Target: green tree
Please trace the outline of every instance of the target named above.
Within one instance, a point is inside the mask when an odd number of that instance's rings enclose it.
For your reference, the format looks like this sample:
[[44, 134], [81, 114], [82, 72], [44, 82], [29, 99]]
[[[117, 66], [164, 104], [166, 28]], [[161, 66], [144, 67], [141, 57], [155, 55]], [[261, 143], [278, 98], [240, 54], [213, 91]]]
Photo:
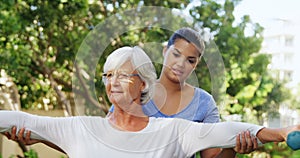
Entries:
[[[257, 23], [253, 23], [248, 15], [245, 15], [241, 20], [241, 22], [237, 23], [233, 13], [235, 7], [241, 1], [239, 0], [231, 1], [227, 0], [222, 3], [209, 0], [201, 1], [202, 5], [194, 8], [189, 12], [195, 18], [195, 24], [208, 29], [214, 36], [214, 40], [220, 51], [224, 61], [226, 72], [226, 82], [225, 80], [226, 90], [225, 103], [224, 100], [216, 100], [221, 104], [225, 104], [225, 113], [224, 114], [248, 114], [243, 116], [249, 116], [248, 113], [256, 117], [256, 123], [257, 123], [262, 121], [261, 114], [270, 112], [270, 105], [276, 105], [276, 109], [278, 109], [279, 104], [288, 98], [287, 96], [283, 96], [282, 89], [284, 86], [283, 82], [275, 80], [268, 71], [267, 67], [270, 62], [270, 56], [258, 53], [260, 49], [263, 38], [262, 35], [263, 28]], [[200, 86], [207, 90], [211, 89], [210, 85], [211, 85], [209, 78], [205, 78], [205, 76], [209, 76], [209, 72], [205, 69], [206, 65], [215, 63], [208, 61], [199, 65], [201, 71], [199, 71], [197, 75], [203, 80], [200, 80]], [[247, 33], [245, 29], [252, 27], [251, 34]], [[249, 122], [250, 118], [243, 117]]]
[[[83, 84], [78, 87], [72, 87], [71, 79], [72, 75], [79, 75], [81, 80], [83, 75], [89, 73], [82, 70], [76, 70], [78, 63], [74, 63], [76, 53], [83, 40], [90, 31], [98, 24], [117, 13], [143, 5], [148, 5], [172, 7], [184, 7], [184, 5], [176, 2], [159, 1], [147, 2], [129, 0], [123, 1], [105, 1], [69, 0], [33, 1], [12, 0], [8, 1], [1, 1], [0, 6], [1, 10], [0, 15], [1, 19], [0, 24], [1, 29], [0, 34], [1, 38], [0, 61], [1, 65], [0, 69], [5, 70], [8, 75], [12, 77], [18, 88], [21, 100], [21, 106], [24, 108], [36, 108], [47, 109], [52, 107], [65, 109], [65, 115], [74, 115], [73, 101], [74, 92], [85, 99], [85, 104], [89, 105], [92, 109], [101, 109], [103, 116], [110, 105], [106, 100], [103, 86], [100, 79], [98, 75], [96, 81], [92, 79], [90, 82], [96, 82], [96, 86], [100, 86], [96, 90], [99, 97], [96, 97], [87, 92], [89, 88]], [[123, 35], [119, 37], [115, 37], [115, 42], [108, 47], [105, 52], [109, 52], [118, 47], [124, 45], [132, 45], [137, 43], [146, 42], [151, 38], [152, 41], [156, 39], [166, 39], [167, 35], [159, 28], [153, 29], [141, 28], [131, 32], [127, 32]], [[100, 60], [98, 69], [101, 70], [104, 60]], [[110, 27], [121, 27], [123, 26], [112, 26]], [[129, 21], [132, 19], [123, 19]], [[92, 113], [90, 110], [86, 113]]]
[[0, 54], [1, 69], [5, 69], [8, 74], [12, 77], [14, 81], [18, 86], [19, 92], [21, 96], [21, 107], [28, 108], [45, 104], [43, 100], [47, 98], [50, 102], [49, 105], [60, 105], [65, 109], [66, 115], [72, 115], [68, 98], [72, 97], [67, 93], [71, 90], [70, 75], [72, 71], [72, 63], [76, 50], [82, 39], [88, 32], [88, 28], [90, 21], [88, 17], [88, 3], [84, 1], [62, 2], [64, 1], [6, 1], [1, 3], [1, 46], [2, 48]]

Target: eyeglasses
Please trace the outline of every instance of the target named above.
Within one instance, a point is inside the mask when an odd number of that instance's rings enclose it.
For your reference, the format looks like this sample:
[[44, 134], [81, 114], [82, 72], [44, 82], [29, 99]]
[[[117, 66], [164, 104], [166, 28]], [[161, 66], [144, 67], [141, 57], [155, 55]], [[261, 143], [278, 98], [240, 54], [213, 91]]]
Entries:
[[130, 81], [130, 78], [136, 76], [140, 77], [139, 76], [139, 74], [128, 74], [124, 72], [120, 72], [110, 71], [112, 72], [103, 73], [102, 75], [102, 79], [105, 85], [109, 80], [110, 82], [115, 75], [117, 80], [118, 81], [122, 82], [126, 82]]

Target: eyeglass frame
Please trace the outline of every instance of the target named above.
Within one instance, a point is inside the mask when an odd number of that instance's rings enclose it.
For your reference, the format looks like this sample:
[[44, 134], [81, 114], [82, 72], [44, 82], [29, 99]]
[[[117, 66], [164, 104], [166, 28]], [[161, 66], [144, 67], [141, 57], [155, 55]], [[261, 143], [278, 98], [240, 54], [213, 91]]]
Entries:
[[[140, 77], [140, 75], [136, 73], [129, 74], [115, 71], [113, 71], [106, 73], [102, 73], [102, 80], [104, 84], [106, 84], [108, 80], [109, 82], [115, 75], [116, 74], [117, 74], [117, 78], [116, 76], [117, 81], [121, 82], [125, 82], [129, 81], [130, 78], [135, 76]], [[109, 73], [113, 75], [108, 79], [107, 75], [109, 74]], [[126, 78], [120, 78], [120, 75], [124, 75], [122, 76]]]

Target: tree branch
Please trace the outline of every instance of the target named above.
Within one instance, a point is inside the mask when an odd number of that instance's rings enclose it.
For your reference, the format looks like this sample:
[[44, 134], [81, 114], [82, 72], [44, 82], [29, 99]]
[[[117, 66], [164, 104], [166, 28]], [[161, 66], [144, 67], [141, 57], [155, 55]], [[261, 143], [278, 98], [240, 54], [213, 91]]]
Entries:
[[108, 107], [106, 107], [102, 105], [91, 96], [86, 85], [85, 86], [84, 81], [80, 73], [80, 68], [79, 68], [77, 63], [74, 63], [74, 64], [76, 71], [77, 72], [75, 72], [83, 89], [84, 91], [84, 93], [83, 93], [85, 97], [89, 102], [98, 107], [103, 111], [106, 113], [108, 112]]

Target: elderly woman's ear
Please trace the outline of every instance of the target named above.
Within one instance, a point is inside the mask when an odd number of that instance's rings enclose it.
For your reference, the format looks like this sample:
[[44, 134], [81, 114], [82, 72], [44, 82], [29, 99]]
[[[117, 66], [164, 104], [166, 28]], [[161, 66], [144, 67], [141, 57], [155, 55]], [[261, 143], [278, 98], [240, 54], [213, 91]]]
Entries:
[[140, 87], [140, 90], [143, 91], [146, 89], [146, 83], [143, 81]]

